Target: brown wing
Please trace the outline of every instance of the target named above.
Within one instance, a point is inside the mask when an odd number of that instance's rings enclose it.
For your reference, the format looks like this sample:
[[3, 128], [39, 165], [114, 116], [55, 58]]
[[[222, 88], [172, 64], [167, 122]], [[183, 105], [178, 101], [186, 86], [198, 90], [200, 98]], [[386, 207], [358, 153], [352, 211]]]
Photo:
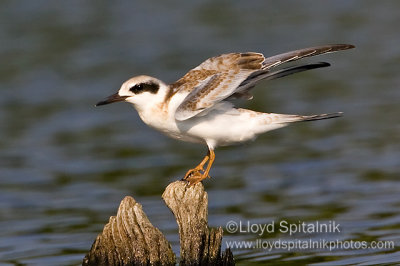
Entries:
[[169, 86], [177, 93], [189, 93], [185, 99], [176, 111], [175, 116], [176, 120], [185, 120], [196, 115], [204, 110], [213, 106], [217, 103], [233, 94], [238, 86], [253, 73], [262, 68], [262, 63], [265, 59], [263, 55], [258, 53], [231, 53], [208, 59], [200, 65], [187, 73], [184, 77]]
[[187, 73], [180, 79], [170, 85], [174, 92], [187, 90], [190, 91], [204, 80], [217, 73], [226, 72], [237, 72], [241, 69], [251, 69], [256, 70], [262, 68], [262, 63], [265, 59], [263, 55], [259, 53], [231, 53], [213, 57], [208, 59], [198, 66]]
[[[207, 60], [189, 72], [179, 80], [170, 85], [171, 91], [170, 97], [176, 93], [189, 93], [176, 111], [175, 116], [176, 120], [186, 120], [213, 106], [217, 103], [227, 98], [236, 93], [238, 96], [246, 95], [248, 90], [254, 86], [256, 82], [266, 78], [271, 77], [270, 69], [284, 63], [307, 57], [353, 48], [353, 45], [341, 44], [335, 44], [302, 49], [273, 56], [265, 59], [262, 54], [253, 52], [224, 54]], [[275, 75], [276, 77], [298, 72], [313, 68], [326, 66], [326, 62], [303, 67], [297, 67]]]

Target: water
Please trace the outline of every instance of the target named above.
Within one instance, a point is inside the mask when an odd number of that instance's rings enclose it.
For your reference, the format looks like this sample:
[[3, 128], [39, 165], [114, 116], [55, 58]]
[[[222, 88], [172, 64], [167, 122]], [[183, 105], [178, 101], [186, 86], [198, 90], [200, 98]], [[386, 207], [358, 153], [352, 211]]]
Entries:
[[162, 230], [178, 253], [179, 245], [175, 220], [159, 198], [165, 187], [199, 162], [206, 151], [204, 147], [172, 140], [146, 127], [128, 104], [118, 104], [94, 109], [94, 103], [115, 92], [123, 81], [133, 75], [150, 74], [170, 83], [208, 57], [232, 51], [258, 51], [269, 55], [309, 46], [330, 43], [349, 43], [357, 45], [356, 49], [307, 60], [332, 62], [331, 68], [311, 71], [260, 85], [255, 91], [256, 99], [243, 105], [259, 111], [305, 114], [344, 111], [345, 117], [333, 120], [299, 124], [263, 135], [254, 142], [239, 146], [218, 149], [216, 161], [211, 173], [213, 178], [204, 182], [209, 195], [209, 222], [211, 226], [224, 226], [230, 221], [243, 224], [294, 223], [334, 222], [341, 224], [341, 233], [307, 233], [291, 235], [277, 231], [261, 234], [247, 232], [225, 233], [224, 241], [293, 241], [297, 240], [382, 241], [395, 243], [395, 247], [383, 249], [339, 249], [313, 248], [300, 250], [249, 248], [232, 249], [238, 264], [306, 264], [327, 265], [334, 261], [337, 265], [356, 264], [394, 264], [400, 262], [400, 184], [399, 91], [400, 39], [397, 28], [400, 22], [398, 1], [342, 1], [327, 2], [259, 1], [246, 2], [216, 1], [169, 2], [161, 1], [105, 3], [38, 1], [1, 1], [0, 6], [0, 122], [0, 262], [5, 265], [79, 265], [96, 237], [125, 195], [131, 195], [142, 204], [151, 221]]

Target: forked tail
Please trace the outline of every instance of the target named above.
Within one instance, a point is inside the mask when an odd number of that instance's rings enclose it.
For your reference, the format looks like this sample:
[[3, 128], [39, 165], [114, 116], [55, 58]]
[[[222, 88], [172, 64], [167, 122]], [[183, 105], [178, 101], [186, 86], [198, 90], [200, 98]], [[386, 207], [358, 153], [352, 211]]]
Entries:
[[294, 122], [311, 121], [317, 120], [328, 119], [339, 117], [343, 115], [343, 112], [338, 112], [334, 113], [323, 114], [311, 115], [298, 115], [278, 114], [270, 114], [275, 116], [274, 123], [290, 123]]
[[312, 121], [317, 120], [328, 119], [340, 117], [343, 115], [343, 112], [335, 112], [337, 113], [322, 114], [314, 115], [304, 116], [300, 116], [301, 120], [299, 121]]

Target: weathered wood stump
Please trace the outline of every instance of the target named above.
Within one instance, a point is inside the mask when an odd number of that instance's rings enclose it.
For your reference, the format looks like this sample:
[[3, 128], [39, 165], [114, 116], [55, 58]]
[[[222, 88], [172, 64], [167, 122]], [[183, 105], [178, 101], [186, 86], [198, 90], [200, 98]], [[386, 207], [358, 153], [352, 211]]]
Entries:
[[105, 225], [102, 233], [98, 235], [90, 251], [85, 257], [82, 265], [140, 265], [144, 264], [155, 265], [175, 265], [175, 256], [169, 243], [160, 231], [152, 225], [143, 211], [142, 206], [131, 197], [127, 196], [122, 201], [118, 210], [116, 217], [110, 217], [109, 223]]
[[[143, 211], [141, 205], [128, 195], [121, 203], [116, 217], [111, 217], [108, 224], [104, 228], [102, 233], [98, 235], [89, 252], [83, 260], [83, 265], [176, 265], [176, 260], [170, 244], [158, 229], [152, 225]], [[209, 229], [207, 220], [208, 212], [208, 196], [201, 183], [189, 187], [185, 181], [177, 181], [169, 184], [162, 196], [165, 202], [173, 213], [179, 226], [180, 244], [180, 265], [234, 265], [233, 256], [229, 248], [221, 255], [221, 246], [223, 231], [221, 227]]]

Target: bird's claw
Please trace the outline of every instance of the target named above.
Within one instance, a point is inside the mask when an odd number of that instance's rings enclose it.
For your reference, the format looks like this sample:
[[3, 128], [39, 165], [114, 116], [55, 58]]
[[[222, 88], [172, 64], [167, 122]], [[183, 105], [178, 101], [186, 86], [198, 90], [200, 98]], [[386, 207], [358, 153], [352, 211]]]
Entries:
[[196, 167], [196, 168], [188, 170], [188, 172], [184, 175], [186, 176], [182, 179], [186, 180], [190, 178], [191, 176], [195, 176], [202, 175], [202, 173], [200, 172], [205, 171], [201, 168]]
[[212, 178], [208, 175], [208, 173], [206, 177], [203, 172], [205, 171], [203, 169], [193, 168], [195, 169], [190, 169], [186, 174], [183, 180], [187, 181], [189, 186], [195, 185], [196, 184], [200, 182], [204, 179], [207, 178]]

